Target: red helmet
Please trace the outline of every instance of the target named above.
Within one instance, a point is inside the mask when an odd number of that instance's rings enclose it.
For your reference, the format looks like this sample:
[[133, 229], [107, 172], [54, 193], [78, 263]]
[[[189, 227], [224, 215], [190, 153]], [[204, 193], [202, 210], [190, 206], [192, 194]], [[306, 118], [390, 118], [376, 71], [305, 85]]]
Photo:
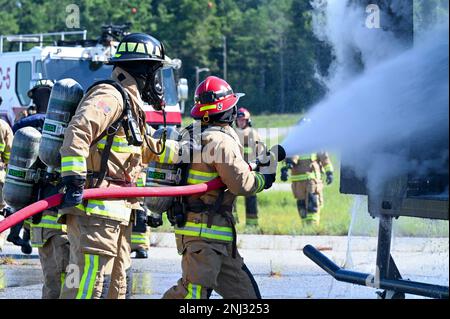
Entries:
[[210, 76], [200, 83], [195, 92], [195, 104], [191, 111], [191, 116], [195, 119], [201, 119], [205, 122], [209, 122], [212, 116], [223, 113], [235, 107], [240, 97], [244, 95], [243, 93], [234, 93], [230, 85], [224, 80], [214, 76]]
[[237, 118], [243, 118], [247, 120], [251, 119], [250, 118], [250, 113], [246, 108], [242, 107], [238, 109], [237, 114]]

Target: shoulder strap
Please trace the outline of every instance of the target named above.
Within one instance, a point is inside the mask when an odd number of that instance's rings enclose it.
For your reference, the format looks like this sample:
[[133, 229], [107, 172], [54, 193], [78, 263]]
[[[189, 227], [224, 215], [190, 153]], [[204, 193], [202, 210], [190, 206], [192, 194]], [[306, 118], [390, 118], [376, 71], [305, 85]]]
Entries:
[[106, 144], [101, 154], [101, 158], [100, 169], [97, 181], [93, 188], [98, 188], [103, 181], [106, 175], [107, 169], [107, 165], [109, 157], [113, 143], [114, 137], [119, 129], [123, 125], [123, 121], [127, 111], [130, 107], [130, 102], [128, 94], [126, 93], [121, 84], [113, 80], [103, 80], [95, 83], [90, 87], [88, 88], [87, 92], [97, 85], [104, 84], [108, 84], [114, 87], [122, 95], [124, 108], [120, 117], [112, 124], [98, 137], [92, 142], [92, 146], [93, 145], [99, 142], [103, 137], [107, 136]]
[[[93, 141], [91, 145], [93, 145], [99, 142], [103, 137], [107, 135], [108, 131], [112, 128], [116, 127], [122, 121], [126, 114], [127, 109], [131, 108], [130, 107], [129, 97], [128, 95], [123, 88], [121, 84], [113, 80], [103, 80], [96, 82], [88, 88], [86, 92], [88, 92], [94, 87], [101, 84], [107, 84], [111, 85], [118, 90], [121, 95], [122, 95], [124, 108], [121, 115], [118, 120], [116, 120], [113, 124], [109, 126], [107, 130], [105, 131], [98, 137]], [[117, 127], [115, 134], [119, 128], [120, 127]], [[106, 145], [105, 148], [106, 150]]]

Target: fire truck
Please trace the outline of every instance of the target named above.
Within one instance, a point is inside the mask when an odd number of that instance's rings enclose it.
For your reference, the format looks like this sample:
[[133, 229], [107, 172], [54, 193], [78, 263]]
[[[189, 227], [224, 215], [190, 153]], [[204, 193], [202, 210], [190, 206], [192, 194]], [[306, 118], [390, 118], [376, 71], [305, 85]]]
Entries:
[[[27, 109], [32, 103], [26, 92], [31, 88], [38, 79], [50, 79], [55, 81], [65, 78], [71, 78], [77, 81], [85, 90], [97, 81], [110, 78], [113, 66], [105, 64], [114, 54], [120, 41], [120, 37], [127, 34], [126, 30], [130, 25], [117, 26], [110, 25], [102, 27], [102, 35], [96, 40], [87, 40], [87, 31], [80, 31], [11, 35], [0, 35], [0, 96], [3, 101], [0, 106], [0, 117], [12, 125], [20, 112]], [[166, 124], [172, 126], [181, 126], [183, 108], [188, 96], [187, 80], [183, 78], [176, 81], [175, 76], [181, 65], [181, 60], [167, 57], [162, 71], [166, 108]], [[155, 111], [151, 105], [144, 105], [148, 124], [156, 128], [163, 124], [163, 115], [161, 111]]]

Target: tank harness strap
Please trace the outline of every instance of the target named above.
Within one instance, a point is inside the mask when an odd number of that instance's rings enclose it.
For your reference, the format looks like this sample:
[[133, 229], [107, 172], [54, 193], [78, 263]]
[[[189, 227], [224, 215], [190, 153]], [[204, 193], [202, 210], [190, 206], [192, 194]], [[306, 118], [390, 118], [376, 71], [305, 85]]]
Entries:
[[[221, 188], [219, 191], [219, 195], [216, 201], [212, 207], [211, 209], [213, 213], [218, 212], [223, 202], [224, 196], [224, 192], [225, 192], [224, 188]], [[213, 219], [213, 214], [208, 214], [207, 227], [210, 228], [212, 227]]]
[[124, 108], [120, 117], [113, 124], [108, 127], [106, 131], [101, 134], [98, 138], [93, 141], [92, 145], [97, 144], [103, 137], [107, 136], [106, 144], [101, 154], [101, 161], [100, 170], [98, 173], [98, 178], [94, 188], [98, 188], [101, 184], [106, 176], [107, 170], [107, 165], [109, 157], [113, 143], [114, 137], [122, 125], [127, 112], [130, 108], [130, 104], [128, 95], [123, 88], [121, 84], [113, 80], [105, 80], [94, 83], [87, 91], [91, 90], [95, 86], [101, 84], [108, 84], [114, 87], [121, 95], [123, 99], [123, 104]]

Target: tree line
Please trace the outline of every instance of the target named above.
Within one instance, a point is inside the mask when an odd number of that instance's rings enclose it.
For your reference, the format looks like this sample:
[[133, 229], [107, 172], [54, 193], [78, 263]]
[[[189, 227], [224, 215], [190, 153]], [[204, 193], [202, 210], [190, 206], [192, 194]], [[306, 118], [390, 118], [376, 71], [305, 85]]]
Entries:
[[[310, 2], [303, 0], [149, 0], [145, 1], [129, 0], [108, 1], [104, 0], [62, 0], [57, 2], [45, 0], [0, 0], [0, 29], [2, 34], [8, 34], [87, 30], [89, 38], [99, 36], [101, 32], [100, 25], [131, 23], [130, 31], [149, 33], [164, 42], [168, 56], [180, 58], [184, 63], [178, 76], [188, 78], [191, 97], [195, 88], [195, 66], [202, 68], [206, 67], [210, 69], [210, 73], [201, 73], [200, 80], [209, 74], [224, 77], [224, 44], [226, 44], [226, 79], [236, 91], [246, 93], [246, 97], [241, 100], [240, 105], [248, 108], [254, 113], [273, 113], [304, 112], [326, 93], [326, 88], [318, 79], [317, 74], [325, 75], [332, 60], [332, 50], [327, 44], [320, 41], [313, 35]], [[79, 25], [75, 29], [67, 27], [67, 18], [74, 13], [72, 3], [79, 9]]]

